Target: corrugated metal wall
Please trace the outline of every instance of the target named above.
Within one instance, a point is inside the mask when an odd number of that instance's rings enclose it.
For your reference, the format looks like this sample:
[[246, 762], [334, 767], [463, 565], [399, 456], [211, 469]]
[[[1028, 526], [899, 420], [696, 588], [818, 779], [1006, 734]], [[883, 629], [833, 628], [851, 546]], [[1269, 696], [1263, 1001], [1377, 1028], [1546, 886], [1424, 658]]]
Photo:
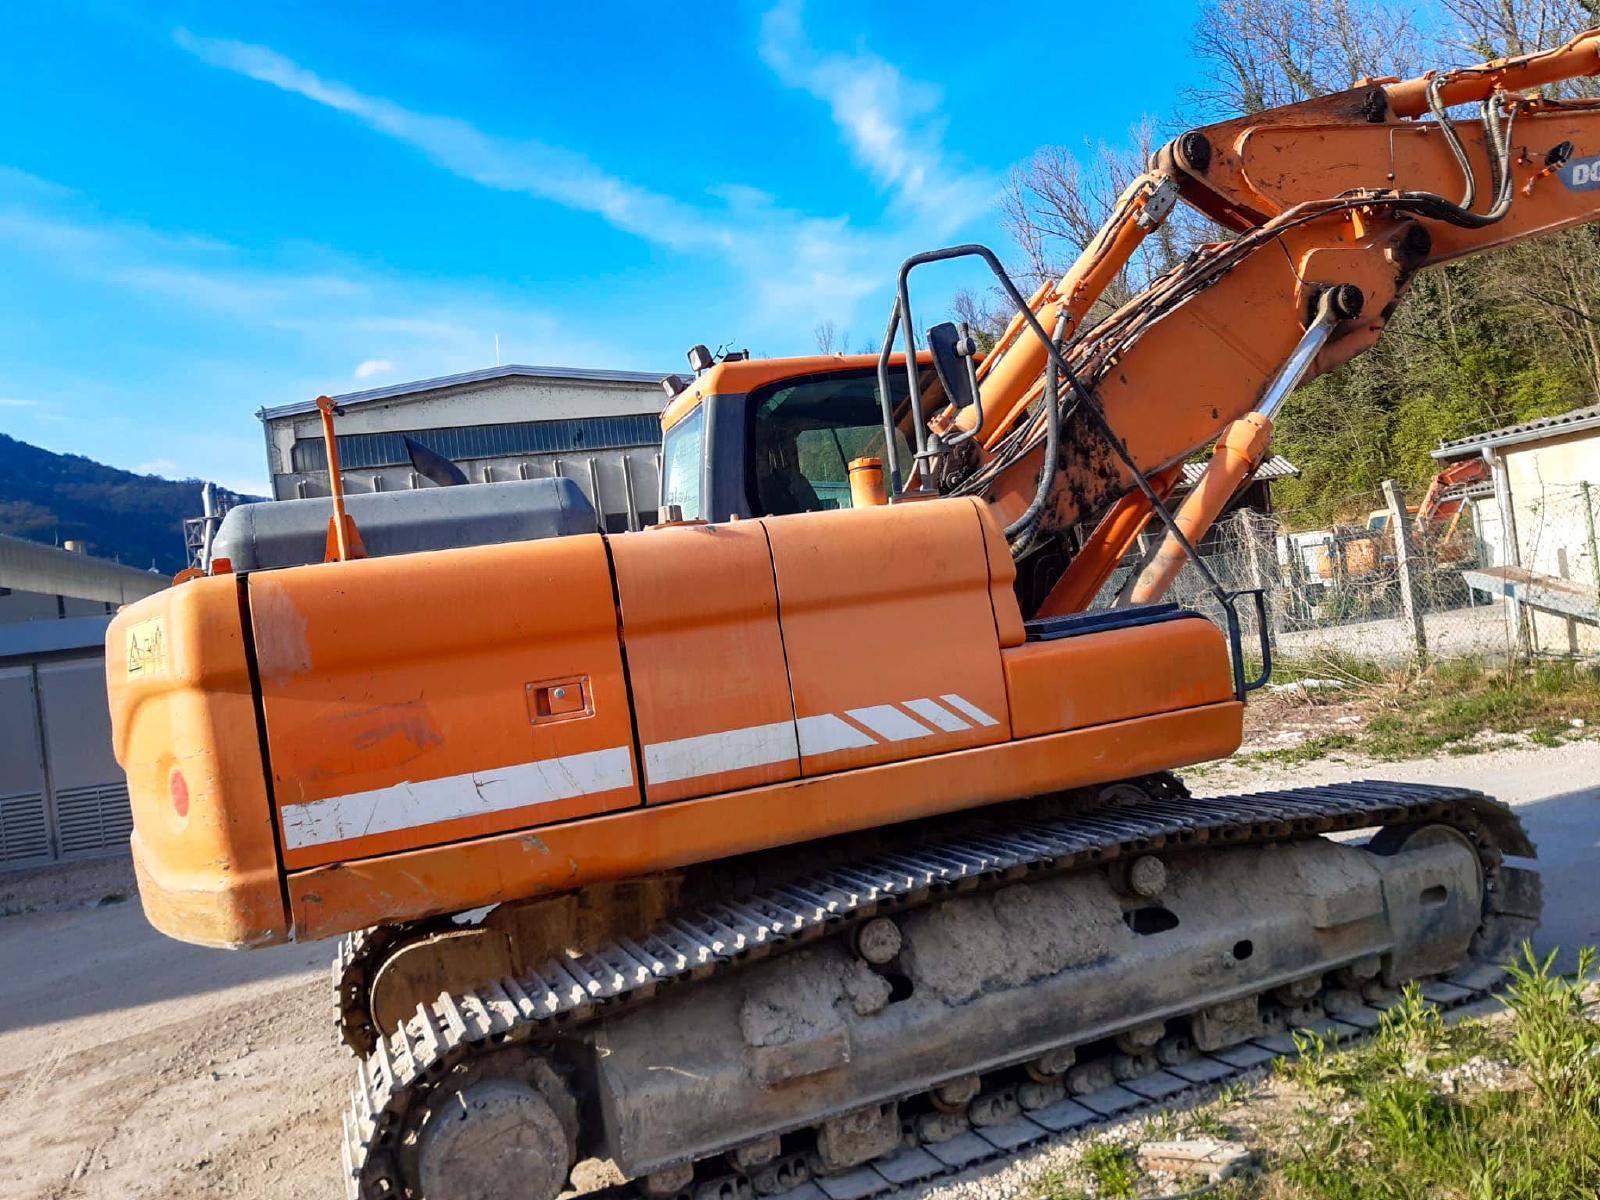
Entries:
[[131, 820], [125, 778], [112, 756], [110, 724], [102, 657], [90, 656], [0, 667], [0, 870], [45, 864], [52, 861], [126, 852]]

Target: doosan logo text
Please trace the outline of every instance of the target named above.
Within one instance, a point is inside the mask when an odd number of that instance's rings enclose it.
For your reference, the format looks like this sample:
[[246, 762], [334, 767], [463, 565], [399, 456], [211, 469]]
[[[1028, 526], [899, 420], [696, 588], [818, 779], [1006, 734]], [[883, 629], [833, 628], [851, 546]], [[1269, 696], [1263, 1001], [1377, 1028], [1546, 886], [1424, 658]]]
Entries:
[[1600, 190], [1600, 155], [1569, 161], [1559, 174], [1568, 189], [1579, 190]]

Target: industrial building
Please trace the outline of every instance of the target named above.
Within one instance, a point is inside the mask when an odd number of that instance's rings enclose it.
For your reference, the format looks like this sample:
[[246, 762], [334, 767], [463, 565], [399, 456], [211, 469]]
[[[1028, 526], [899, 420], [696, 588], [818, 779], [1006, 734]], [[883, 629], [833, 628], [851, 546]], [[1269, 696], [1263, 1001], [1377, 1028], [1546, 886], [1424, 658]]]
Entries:
[[13, 537], [0, 536], [0, 870], [127, 852], [131, 821], [125, 777], [113, 758], [105, 676], [105, 634], [115, 608], [168, 586], [166, 576]]
[[[607, 532], [638, 529], [654, 522], [659, 480], [660, 412], [667, 399], [662, 374], [570, 368], [509, 365], [334, 396], [341, 410], [336, 431], [342, 472], [348, 492], [388, 491], [429, 485], [413, 470], [404, 437], [458, 464], [474, 483], [564, 475], [575, 480], [594, 504]], [[274, 499], [327, 495], [329, 490], [323, 433], [314, 399], [261, 410]]]
[[1481, 567], [1465, 575], [1470, 586], [1504, 598], [1512, 635], [1528, 651], [1562, 654], [1600, 654], [1600, 556], [1597, 552], [1596, 524], [1600, 519], [1600, 406], [1589, 406], [1446, 442], [1431, 453], [1443, 465], [1481, 456], [1490, 467], [1491, 483], [1467, 491], [1481, 548]]

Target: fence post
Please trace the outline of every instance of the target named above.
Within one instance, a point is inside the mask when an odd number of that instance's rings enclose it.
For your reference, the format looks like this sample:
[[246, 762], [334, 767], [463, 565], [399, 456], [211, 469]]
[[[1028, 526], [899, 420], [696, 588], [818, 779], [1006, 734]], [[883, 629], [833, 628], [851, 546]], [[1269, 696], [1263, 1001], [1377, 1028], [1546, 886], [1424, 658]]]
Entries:
[[[1263, 562], [1263, 541], [1275, 546], [1273, 538], [1275, 522], [1265, 514], [1244, 508], [1240, 513], [1246, 533], [1247, 562], [1252, 588], [1263, 591], [1267, 627], [1264, 632], [1275, 657], [1277, 644], [1276, 615], [1277, 604], [1276, 571], [1267, 569]], [[1269, 561], [1276, 567], [1275, 552]]]
[[1596, 591], [1596, 616], [1600, 619], [1600, 555], [1597, 551], [1596, 524], [1594, 509], [1591, 499], [1591, 485], [1586, 480], [1579, 483], [1584, 511], [1587, 539], [1587, 546], [1592, 576]]
[[[1502, 567], [1521, 568], [1521, 556], [1516, 517], [1504, 454], [1497, 452], [1486, 452], [1489, 458], [1504, 546]], [[1506, 611], [1516, 641], [1517, 653], [1524, 658], [1531, 657], [1534, 648], [1532, 622], [1519, 599], [1512, 593], [1505, 596]]]
[[1426, 629], [1417, 576], [1416, 550], [1412, 525], [1402, 490], [1392, 478], [1382, 482], [1382, 488], [1390, 513], [1389, 523], [1395, 551], [1403, 613], [1412, 631], [1416, 654], [1420, 664], [1427, 661]]

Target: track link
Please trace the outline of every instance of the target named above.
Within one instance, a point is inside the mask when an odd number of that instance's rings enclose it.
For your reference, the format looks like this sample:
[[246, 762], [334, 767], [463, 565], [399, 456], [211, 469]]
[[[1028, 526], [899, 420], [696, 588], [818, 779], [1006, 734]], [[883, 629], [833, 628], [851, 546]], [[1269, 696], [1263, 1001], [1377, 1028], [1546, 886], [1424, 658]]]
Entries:
[[[1533, 847], [1508, 807], [1468, 788], [1365, 782], [1205, 799], [1152, 797], [1052, 820], [1034, 820], [971, 836], [938, 836], [674, 918], [637, 941], [624, 938], [585, 954], [419, 1006], [416, 1017], [384, 1039], [361, 1062], [344, 1125], [344, 1163], [351, 1200], [397, 1200], [414, 1195], [401, 1166], [403, 1144], [432, 1087], [478, 1055], [505, 1043], [546, 1041], [573, 1034], [602, 1015], [645, 1002], [664, 988], [686, 985], [786, 950], [837, 935], [872, 917], [935, 902], [942, 896], [1083, 868], [1168, 847], [1264, 843], [1350, 830], [1432, 823], [1452, 825], [1472, 840], [1485, 870], [1485, 912], [1469, 961], [1429, 987], [1429, 998], [1444, 1004], [1466, 1003], [1495, 985], [1505, 953], [1537, 925], [1537, 876], [1501, 871], [1502, 856], [1532, 857]], [[1212, 1083], [1294, 1050], [1282, 1033], [1081, 1096], [933, 1142], [908, 1127], [902, 1150], [851, 1172], [811, 1180], [802, 1160], [790, 1164], [787, 1190], [728, 1169], [717, 1155], [677, 1194], [693, 1200], [738, 1200], [779, 1192], [791, 1200], [850, 1200], [954, 1172], [1062, 1132], [1169, 1099], [1189, 1087]], [[1352, 1035], [1376, 1022], [1371, 1008], [1313, 1024], [1334, 1036]], [[635, 1183], [596, 1193], [607, 1198], [641, 1195]]]

